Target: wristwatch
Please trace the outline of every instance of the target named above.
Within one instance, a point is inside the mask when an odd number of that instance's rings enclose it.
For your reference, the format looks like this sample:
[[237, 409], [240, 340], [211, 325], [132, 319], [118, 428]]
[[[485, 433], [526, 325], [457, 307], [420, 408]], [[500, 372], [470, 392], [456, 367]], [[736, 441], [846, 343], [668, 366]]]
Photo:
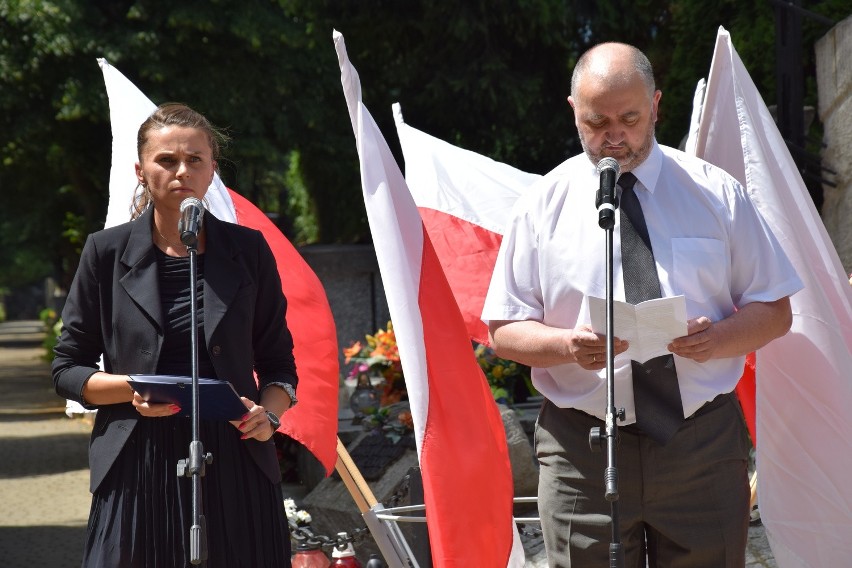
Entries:
[[267, 417], [272, 427], [273, 431], [277, 431], [280, 426], [280, 418], [274, 412], [270, 411], [266, 411]]

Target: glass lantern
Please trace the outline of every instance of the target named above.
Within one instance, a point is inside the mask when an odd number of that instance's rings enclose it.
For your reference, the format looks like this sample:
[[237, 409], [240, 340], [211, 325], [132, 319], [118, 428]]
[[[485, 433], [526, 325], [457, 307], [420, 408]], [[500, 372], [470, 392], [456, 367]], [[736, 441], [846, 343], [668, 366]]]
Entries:
[[350, 398], [350, 407], [353, 413], [353, 424], [359, 424], [362, 422], [367, 410], [377, 410], [380, 406], [380, 395], [372, 385], [369, 375], [366, 373], [360, 373], [357, 382], [356, 387]]

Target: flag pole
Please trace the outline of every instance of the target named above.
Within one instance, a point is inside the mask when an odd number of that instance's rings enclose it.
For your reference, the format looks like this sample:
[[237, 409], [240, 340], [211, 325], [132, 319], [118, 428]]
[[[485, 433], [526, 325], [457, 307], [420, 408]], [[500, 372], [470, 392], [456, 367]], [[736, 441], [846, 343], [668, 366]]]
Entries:
[[356, 504], [360, 513], [364, 514], [377, 504], [377, 500], [345, 447], [339, 437], [337, 439], [337, 453], [338, 457], [335, 468]]

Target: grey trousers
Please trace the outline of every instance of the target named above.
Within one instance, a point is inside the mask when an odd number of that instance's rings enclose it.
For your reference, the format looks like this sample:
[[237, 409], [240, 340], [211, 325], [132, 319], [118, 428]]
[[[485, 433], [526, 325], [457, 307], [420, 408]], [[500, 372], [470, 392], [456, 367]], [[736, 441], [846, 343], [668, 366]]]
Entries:
[[[744, 566], [749, 517], [748, 454], [750, 447], [747, 431], [738, 402], [732, 393], [710, 402], [688, 419], [666, 446], [659, 445], [633, 426], [619, 428], [619, 444], [617, 453], [619, 526], [627, 568], [643, 568], [647, 566], [664, 568], [731, 568]], [[590, 428], [604, 425], [601, 420], [574, 409], [562, 409], [545, 400], [536, 427], [536, 451], [540, 466], [538, 501], [546, 550], [550, 567], [572, 568], [607, 567], [612, 536], [611, 505], [604, 497], [604, 472], [606, 465], [606, 451], [591, 453], [588, 440]]]

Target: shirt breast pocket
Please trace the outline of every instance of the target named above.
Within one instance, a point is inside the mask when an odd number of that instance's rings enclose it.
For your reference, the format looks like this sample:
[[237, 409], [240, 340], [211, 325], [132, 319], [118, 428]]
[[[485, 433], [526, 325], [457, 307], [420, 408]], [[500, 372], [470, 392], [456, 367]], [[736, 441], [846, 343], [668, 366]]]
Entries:
[[675, 292], [684, 295], [689, 300], [696, 302], [703, 302], [717, 295], [722, 289], [724, 284], [729, 278], [729, 264], [727, 259], [725, 243], [721, 240], [709, 238], [672, 238], [672, 245]]

